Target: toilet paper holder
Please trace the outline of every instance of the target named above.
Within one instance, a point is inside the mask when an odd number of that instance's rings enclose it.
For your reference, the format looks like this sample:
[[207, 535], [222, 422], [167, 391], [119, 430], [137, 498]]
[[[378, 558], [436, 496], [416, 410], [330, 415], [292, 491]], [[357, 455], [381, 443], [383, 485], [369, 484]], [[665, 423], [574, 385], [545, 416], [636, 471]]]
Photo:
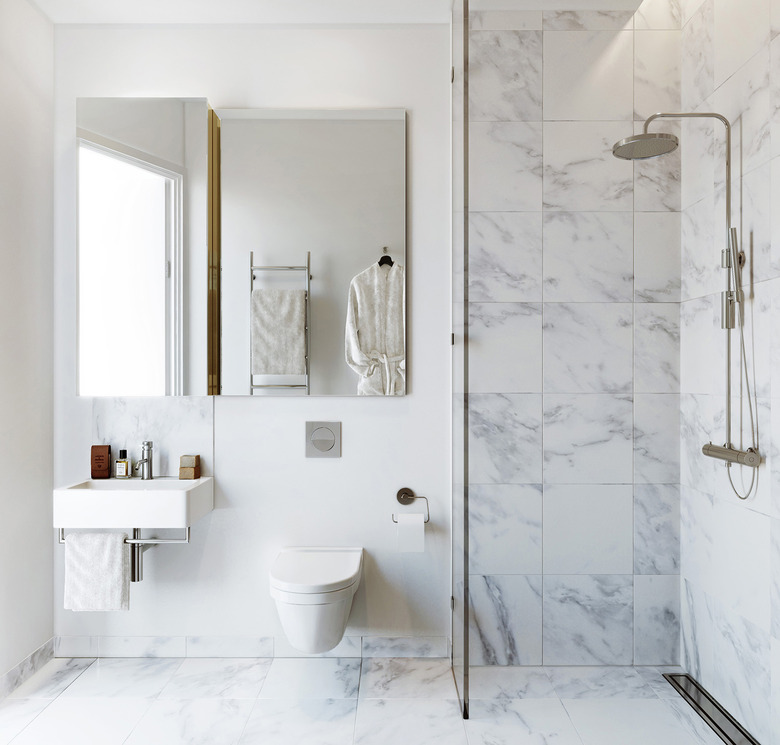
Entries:
[[[397, 492], [397, 501], [403, 505], [408, 505], [417, 499], [421, 499], [425, 500], [426, 506], [426, 516], [423, 523], [428, 523], [430, 519], [430, 515], [428, 499], [423, 496], [416, 496], [412, 489], [404, 487]], [[398, 523], [394, 513], [391, 516], [394, 523]]]

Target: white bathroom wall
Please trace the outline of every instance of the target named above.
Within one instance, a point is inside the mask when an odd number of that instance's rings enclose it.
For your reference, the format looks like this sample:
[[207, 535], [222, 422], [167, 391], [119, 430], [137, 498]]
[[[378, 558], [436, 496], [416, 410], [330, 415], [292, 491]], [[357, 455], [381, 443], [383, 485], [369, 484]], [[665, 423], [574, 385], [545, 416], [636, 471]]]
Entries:
[[612, 143], [633, 133], [649, 113], [679, 108], [680, 13], [676, 0], [646, 0], [634, 16], [631, 12], [493, 11], [485, 4], [470, 17], [469, 81], [469, 474], [471, 665], [578, 665], [677, 664], [679, 656], [679, 157], [637, 165], [613, 158]]
[[[0, 465], [4, 485], [0, 493], [0, 522], [3, 532], [0, 551], [0, 696], [19, 679], [6, 679], [4, 675], [52, 638], [51, 580], [52, 396], [52, 227], [53, 36], [53, 26], [28, 0], [0, 0], [0, 96], [4, 105], [4, 123], [0, 146], [0, 227], [2, 263], [0, 274]], [[15, 674], [23, 676], [26, 670], [18, 669]]]
[[[701, 446], [710, 440], [721, 445], [725, 439], [725, 334], [720, 328], [720, 292], [726, 284], [718, 253], [725, 245], [725, 131], [719, 122], [690, 119], [683, 131], [681, 362], [681, 484], [681, 544], [683, 664], [761, 743], [780, 744], [780, 471], [777, 466], [780, 404], [778, 324], [780, 305], [780, 222], [780, 140], [778, 126], [780, 83], [780, 4], [772, 0], [701, 0], [684, 4], [682, 47], [682, 110], [719, 112], [732, 122], [732, 219], [749, 262], [744, 275], [746, 306], [745, 336], [751, 372], [748, 380], [757, 399], [758, 449], [765, 461], [757, 471], [757, 489], [743, 502], [732, 492], [724, 465], [701, 455]], [[743, 448], [751, 445], [748, 409], [734, 400], [732, 441]], [[744, 494], [752, 472], [731, 468], [736, 487]], [[738, 393], [740, 377], [737, 372], [737, 341], [733, 340], [733, 392]]]
[[[268, 593], [267, 574], [274, 551], [281, 545], [315, 543], [366, 547], [365, 579], [355, 601], [347, 652], [360, 652], [359, 637], [416, 637], [416, 648], [444, 654], [449, 627], [450, 567], [449, 226], [449, 38], [447, 26], [335, 28], [189, 27], [59, 27], [56, 32], [56, 291], [57, 315], [55, 481], [59, 484], [88, 476], [89, 445], [100, 440], [137, 450], [143, 437], [155, 439], [160, 473], [174, 475], [180, 454], [194, 448], [204, 457], [204, 469], [216, 478], [216, 511], [195, 526], [192, 546], [156, 548], [146, 554], [146, 580], [132, 589], [129, 614], [77, 614], [62, 610], [62, 554], [58, 546], [55, 556], [55, 633], [67, 638], [60, 650], [94, 652], [97, 636], [103, 651], [182, 653], [216, 643], [212, 637], [230, 637], [226, 643], [268, 652], [271, 638], [281, 634]], [[99, 400], [94, 402], [75, 397], [75, 258], [74, 127], [77, 96], [206, 96], [214, 108], [257, 107], [399, 107], [408, 109], [408, 242], [409, 394], [404, 399], [261, 399]], [[394, 494], [404, 485], [429, 498], [431, 514], [424, 554], [397, 555], [391, 514], [400, 508]], [[303, 457], [305, 420], [340, 420], [344, 428], [341, 460], [307, 460]], [[376, 640], [364, 639], [364, 652], [378, 651]], [[121, 641], [128, 637], [166, 637], [160, 641]], [[283, 640], [277, 639], [276, 653], [284, 652]]]

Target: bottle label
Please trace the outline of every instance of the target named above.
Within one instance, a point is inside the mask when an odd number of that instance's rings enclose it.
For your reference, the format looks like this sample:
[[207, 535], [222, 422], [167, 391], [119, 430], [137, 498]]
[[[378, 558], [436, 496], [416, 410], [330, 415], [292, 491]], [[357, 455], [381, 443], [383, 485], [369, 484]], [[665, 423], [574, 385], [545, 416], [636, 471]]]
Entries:
[[116, 464], [116, 477], [126, 477], [128, 474], [128, 465], [127, 461], [117, 461]]

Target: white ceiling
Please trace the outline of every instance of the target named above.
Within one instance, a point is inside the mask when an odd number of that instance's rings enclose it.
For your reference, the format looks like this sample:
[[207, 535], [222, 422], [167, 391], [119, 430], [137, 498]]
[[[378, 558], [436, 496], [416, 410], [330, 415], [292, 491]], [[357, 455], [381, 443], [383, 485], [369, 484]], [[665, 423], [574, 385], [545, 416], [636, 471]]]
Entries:
[[[54, 23], [71, 24], [340, 24], [448, 23], [453, 0], [32, 0]], [[515, 10], [565, 9], [570, 10], [636, 10], [640, 0], [472, 0], [472, 9]]]

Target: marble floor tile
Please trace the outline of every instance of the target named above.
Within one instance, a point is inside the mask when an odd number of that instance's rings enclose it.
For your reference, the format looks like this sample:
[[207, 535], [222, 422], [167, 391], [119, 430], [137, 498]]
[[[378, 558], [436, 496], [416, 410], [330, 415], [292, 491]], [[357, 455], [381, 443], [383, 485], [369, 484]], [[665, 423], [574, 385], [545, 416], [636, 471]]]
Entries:
[[679, 699], [680, 697], [676, 690], [663, 676], [665, 673], [674, 674], [680, 674], [684, 673], [683, 667], [675, 666], [637, 666], [633, 669], [640, 675], [647, 685], [651, 687], [658, 697], [664, 699]]
[[516, 666], [485, 666], [471, 667], [469, 673], [469, 693], [472, 704], [477, 700], [497, 700], [506, 701], [514, 699], [522, 699], [557, 698], [549, 676], [542, 667]]
[[322, 699], [327, 698], [342, 699], [357, 698], [361, 665], [360, 659], [340, 658], [275, 658], [272, 663], [259, 695], [263, 699], [277, 698], [282, 699]]
[[54, 699], [61, 693], [89, 667], [93, 664], [94, 659], [73, 658], [69, 659], [59, 658], [50, 661], [42, 668], [11, 693], [8, 698], [13, 699], [31, 699], [35, 698]]
[[619, 698], [624, 699], [653, 699], [657, 697], [653, 689], [633, 667], [549, 667], [545, 668], [558, 697], [565, 699]]
[[297, 700], [261, 700], [256, 702], [238, 745], [334, 745], [352, 745], [354, 735], [357, 701], [353, 699]]
[[9, 699], [0, 702], [0, 745], [6, 745], [38, 716], [51, 702], [49, 699]]
[[211, 699], [181, 700], [160, 700], [153, 703], [126, 741], [126, 745], [235, 745], [249, 718], [254, 702], [249, 700]]
[[[152, 703], [147, 699], [110, 697], [70, 699], [61, 696], [50, 704], [40, 715], [13, 740], [14, 745], [120, 745], [125, 742], [128, 736]], [[151, 745], [151, 741], [146, 740], [144, 745]], [[165, 745], [173, 745], [171, 741]]]
[[469, 745], [553, 745], [581, 745], [582, 741], [579, 736], [560, 700], [553, 699], [490, 701], [473, 701], [470, 706], [469, 719], [465, 723]]
[[182, 659], [148, 658], [107, 658], [100, 659], [92, 665], [61, 694], [64, 697], [104, 698], [109, 697], [136, 698], [156, 698], [182, 663]]
[[271, 664], [271, 659], [223, 659], [189, 659], [185, 660], [161, 693], [159, 698], [186, 699], [224, 698], [229, 699], [253, 699], [258, 696]]
[[585, 745], [657, 745], [661, 743], [674, 743], [674, 745], [697, 745], [697, 741], [681, 723], [671, 710], [667, 703], [656, 698], [655, 700], [602, 700], [598, 701], [566, 700], [562, 701]]
[[680, 725], [693, 739], [699, 745], [722, 745], [722, 741], [693, 708], [683, 699], [678, 694], [673, 698], [665, 698], [664, 702]]
[[436, 699], [418, 698], [414, 699], [375, 699], [360, 701], [356, 721], [354, 745], [400, 745], [398, 743], [434, 745], [467, 745], [466, 733], [457, 701]]
[[364, 660], [360, 684], [359, 698], [364, 699], [428, 698], [441, 699], [451, 699], [456, 697], [454, 681], [448, 660], [443, 660], [420, 658], [374, 658], [369, 660]]

